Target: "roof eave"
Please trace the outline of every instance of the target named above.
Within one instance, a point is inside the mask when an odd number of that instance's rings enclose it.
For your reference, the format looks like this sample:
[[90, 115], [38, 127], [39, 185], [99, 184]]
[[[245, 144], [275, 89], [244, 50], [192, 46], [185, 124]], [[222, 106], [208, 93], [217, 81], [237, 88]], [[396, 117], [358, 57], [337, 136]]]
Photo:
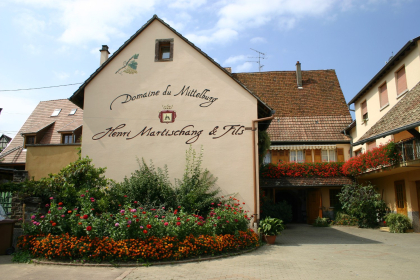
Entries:
[[358, 99], [374, 84], [399, 60], [403, 57], [406, 56], [406, 51], [408, 51], [411, 47], [415, 45], [418, 40], [420, 40], [420, 36], [419, 36], [407, 42], [390, 61], [389, 60], [386, 64], [360, 91], [356, 95], [348, 104], [349, 105], [353, 104]]
[[420, 126], [420, 121], [402, 127], [387, 131], [364, 139], [356, 142], [352, 144], [352, 146], [356, 146], [361, 145], [374, 140], [381, 138], [404, 131]]

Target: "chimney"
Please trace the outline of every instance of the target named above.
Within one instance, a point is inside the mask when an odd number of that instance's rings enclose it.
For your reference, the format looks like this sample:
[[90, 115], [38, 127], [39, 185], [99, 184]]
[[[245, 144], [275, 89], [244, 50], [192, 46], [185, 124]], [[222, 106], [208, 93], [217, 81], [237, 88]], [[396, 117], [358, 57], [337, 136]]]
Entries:
[[101, 52], [100, 65], [101, 65], [108, 59], [108, 55], [111, 53], [108, 51], [108, 46], [106, 45], [102, 45], [102, 49], [99, 51]]
[[227, 72], [232, 73], [232, 71], [231, 67], [224, 67], [224, 68]]
[[298, 89], [303, 89], [302, 84], [302, 77], [301, 68], [301, 64], [298, 60], [296, 64], [296, 69], [297, 85]]

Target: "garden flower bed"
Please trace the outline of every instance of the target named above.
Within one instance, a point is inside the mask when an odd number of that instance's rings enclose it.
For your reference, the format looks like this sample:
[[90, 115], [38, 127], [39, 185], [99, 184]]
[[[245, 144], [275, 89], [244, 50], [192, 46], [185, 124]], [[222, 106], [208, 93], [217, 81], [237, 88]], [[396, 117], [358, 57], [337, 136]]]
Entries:
[[328, 177], [343, 176], [342, 167], [343, 163], [339, 162], [311, 163], [282, 162], [277, 165], [269, 164], [261, 170], [261, 174], [263, 178], [271, 178], [275, 179], [283, 177]]
[[195, 214], [185, 213], [181, 207], [175, 209], [165, 209], [165, 207], [147, 209], [136, 201], [121, 208], [118, 213], [101, 213], [95, 212], [95, 198], [88, 195], [88, 191], [79, 195], [80, 208], [67, 209], [63, 202], [56, 203], [52, 196], [50, 203], [44, 206], [48, 209], [46, 214], [32, 215], [32, 223], [24, 225], [25, 235], [20, 237], [18, 248], [29, 253], [36, 258], [53, 259], [82, 260], [98, 262], [103, 261], [136, 261], [145, 262], [161, 260], [178, 260], [196, 256], [221, 254], [260, 246], [259, 236], [247, 228], [250, 218], [237, 198], [229, 198], [223, 203], [212, 203], [209, 214], [205, 217]]

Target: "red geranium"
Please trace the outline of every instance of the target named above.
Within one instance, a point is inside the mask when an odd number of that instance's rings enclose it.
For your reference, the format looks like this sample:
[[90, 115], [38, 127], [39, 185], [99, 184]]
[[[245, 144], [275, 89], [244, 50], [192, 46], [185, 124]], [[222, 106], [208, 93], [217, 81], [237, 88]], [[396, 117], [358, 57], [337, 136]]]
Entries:
[[87, 231], [91, 231], [92, 230], [92, 226], [87, 226], [86, 229]]
[[83, 219], [88, 219], [88, 215], [86, 213], [84, 216], [83, 214]]
[[143, 233], [146, 234], [149, 232], [147, 230], [143, 230]]
[[61, 202], [59, 202], [58, 205], [61, 206], [64, 204]]
[[181, 225], [181, 222], [177, 222], [176, 225], [179, 226]]
[[54, 221], [52, 224], [53, 227], [57, 225], [56, 224]]
[[153, 228], [152, 227], [149, 223], [146, 227], [149, 229]]

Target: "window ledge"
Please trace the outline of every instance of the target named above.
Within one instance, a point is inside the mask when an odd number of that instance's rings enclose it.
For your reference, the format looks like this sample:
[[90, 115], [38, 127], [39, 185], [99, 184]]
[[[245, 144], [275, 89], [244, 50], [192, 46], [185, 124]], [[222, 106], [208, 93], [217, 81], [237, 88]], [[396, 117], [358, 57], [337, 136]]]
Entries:
[[387, 103], [387, 104], [380, 108], [380, 112], [381, 111], [388, 107], [389, 105], [389, 103]]
[[397, 96], [396, 100], [397, 98], [397, 100], [404, 95], [410, 90], [407, 89], [401, 93], [398, 95]]

